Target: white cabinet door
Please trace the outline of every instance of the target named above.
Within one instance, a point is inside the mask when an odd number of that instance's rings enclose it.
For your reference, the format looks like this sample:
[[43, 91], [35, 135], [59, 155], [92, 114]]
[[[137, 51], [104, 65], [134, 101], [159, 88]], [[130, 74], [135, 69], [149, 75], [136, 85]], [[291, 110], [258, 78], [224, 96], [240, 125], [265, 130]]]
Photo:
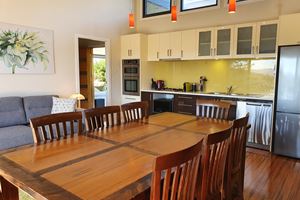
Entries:
[[196, 31], [196, 36], [197, 54], [197, 58], [200, 59], [209, 59], [213, 58], [213, 54], [214, 40], [214, 29], [212, 28], [208, 29], [200, 29]]
[[234, 40], [233, 33], [233, 26], [228, 26], [224, 27], [217, 27], [215, 30], [215, 34], [214, 39], [215, 37], [214, 49], [213, 54], [215, 58], [228, 58], [232, 57], [233, 53], [233, 38]]
[[148, 61], [158, 61], [159, 59], [159, 34], [151, 34], [153, 35], [148, 35]]
[[236, 25], [234, 29], [234, 57], [241, 58], [251, 58], [255, 57], [255, 45], [256, 29], [256, 25], [255, 23], [253, 24], [246, 24]]
[[265, 58], [272, 57], [276, 57], [277, 51], [277, 44], [278, 22], [276, 21], [271, 21], [267, 22], [261, 22], [257, 24], [257, 31], [256, 44], [257, 42], [256, 49], [256, 57], [261, 57]]
[[162, 59], [169, 59], [170, 57], [170, 33], [162, 33], [160, 34], [159, 35], [159, 58]]
[[300, 44], [300, 26], [297, 24], [300, 20], [300, 13], [295, 13], [297, 14], [284, 15], [280, 16], [279, 21], [279, 33], [278, 44], [281, 45], [291, 45]]
[[123, 35], [125, 36], [121, 36], [121, 58], [124, 59], [129, 59], [130, 57], [130, 37], [127, 35]]
[[182, 51], [181, 53], [182, 47], [182, 36], [181, 32], [173, 32], [171, 33], [170, 34], [170, 58], [175, 59], [180, 59], [181, 57]]
[[124, 59], [140, 59], [141, 45], [141, 35], [139, 34], [132, 34], [130, 35], [125, 35], [121, 36], [121, 58]]
[[182, 31], [182, 59], [184, 60], [188, 60], [195, 59], [197, 56], [197, 31], [195, 30], [188, 30], [186, 31]]

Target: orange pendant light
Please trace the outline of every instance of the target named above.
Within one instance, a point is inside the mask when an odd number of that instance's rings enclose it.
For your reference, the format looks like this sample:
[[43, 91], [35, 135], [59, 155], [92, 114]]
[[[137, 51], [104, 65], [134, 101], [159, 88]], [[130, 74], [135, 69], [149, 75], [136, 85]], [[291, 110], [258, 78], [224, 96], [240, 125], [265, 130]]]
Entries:
[[177, 2], [173, 1], [171, 9], [171, 21], [173, 22], [177, 22], [177, 8], [176, 3]]
[[135, 24], [134, 15], [135, 14], [131, 13], [129, 15], [129, 28], [131, 29], [135, 28]]
[[229, 13], [235, 13], [236, 11], [236, 0], [229, 0]]

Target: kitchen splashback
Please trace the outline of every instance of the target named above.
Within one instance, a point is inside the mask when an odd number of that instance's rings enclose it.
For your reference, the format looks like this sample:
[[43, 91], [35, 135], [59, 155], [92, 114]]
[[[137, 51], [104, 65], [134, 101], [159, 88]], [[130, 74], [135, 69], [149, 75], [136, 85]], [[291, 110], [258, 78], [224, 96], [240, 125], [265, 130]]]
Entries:
[[276, 59], [270, 59], [261, 60], [251, 59], [246, 59], [244, 60], [216, 60], [194, 61], [151, 62], [151, 66], [154, 70], [154, 78], [157, 79], [165, 80], [167, 87], [177, 88], [182, 87], [184, 82], [195, 82], [199, 83], [200, 76], [206, 76], [208, 80], [206, 87], [206, 92], [225, 92], [230, 85], [233, 85], [233, 93], [243, 93], [256, 94], [271, 95], [274, 93], [275, 71]]

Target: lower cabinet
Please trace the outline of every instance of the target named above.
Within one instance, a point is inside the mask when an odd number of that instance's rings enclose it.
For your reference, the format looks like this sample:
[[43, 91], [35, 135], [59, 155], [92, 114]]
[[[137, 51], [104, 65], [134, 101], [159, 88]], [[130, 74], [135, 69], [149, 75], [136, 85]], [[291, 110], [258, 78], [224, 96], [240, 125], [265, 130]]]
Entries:
[[141, 101], [147, 101], [149, 104], [149, 108], [148, 112], [150, 116], [151, 115], [153, 114], [153, 109], [154, 111], [153, 106], [154, 105], [153, 98], [153, 93], [149, 92], [142, 92], [141, 95]]
[[173, 111], [177, 113], [192, 115], [196, 115], [196, 102], [197, 96], [187, 95], [175, 95], [174, 102], [174, 109]]

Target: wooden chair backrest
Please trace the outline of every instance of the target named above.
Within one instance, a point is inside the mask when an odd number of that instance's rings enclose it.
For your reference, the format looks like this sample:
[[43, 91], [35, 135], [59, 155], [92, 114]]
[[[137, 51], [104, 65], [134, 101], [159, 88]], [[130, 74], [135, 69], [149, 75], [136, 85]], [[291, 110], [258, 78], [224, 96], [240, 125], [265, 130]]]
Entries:
[[125, 104], [124, 104], [121, 106], [123, 114], [124, 119], [124, 123], [128, 123], [134, 121], [142, 120], [144, 119], [148, 119], [149, 115], [148, 110], [149, 105], [147, 101], [143, 101], [141, 102], [136, 102]]
[[221, 131], [214, 134], [208, 135], [205, 149], [204, 153], [203, 166], [203, 170], [201, 196], [202, 197], [198, 199], [212, 199], [214, 200], [221, 199], [223, 194], [223, 185], [225, 170], [226, 160], [228, 155], [228, 151], [230, 140], [231, 129], [226, 129], [228, 130]]
[[107, 128], [112, 127], [116, 125], [120, 125], [121, 123], [121, 111], [120, 106], [108, 106], [108, 107], [89, 109], [84, 111], [86, 120], [86, 125], [87, 131], [92, 131]]
[[[166, 155], [160, 156], [154, 161], [152, 178], [151, 195], [151, 200], [167, 200], [171, 199], [172, 200], [179, 199], [194, 200], [196, 188], [197, 175], [202, 156], [203, 139], [196, 144], [186, 149]], [[163, 186], [161, 189], [161, 184]]]
[[[76, 134], [81, 134], [82, 132], [82, 113], [80, 112], [68, 112], [70, 113], [65, 113], [53, 114], [39, 117], [31, 119], [30, 122], [33, 134], [34, 142], [37, 143], [45, 143], [48, 141], [59, 140], [63, 138], [67, 138], [68, 134], [72, 137]], [[69, 128], [70, 130], [68, 132], [68, 125], [69, 123]]]
[[[245, 168], [246, 147], [247, 137], [248, 123], [249, 115], [248, 113], [245, 117], [235, 120], [234, 120], [231, 133], [230, 141], [229, 154], [227, 164], [227, 173], [225, 179], [225, 185], [226, 195], [226, 199], [231, 199], [232, 194], [232, 181], [236, 174], [240, 177], [238, 178], [234, 178], [239, 182], [238, 185], [243, 185], [243, 176]], [[237, 191], [238, 193], [243, 192], [241, 191]], [[240, 189], [242, 190], [241, 186]]]
[[197, 109], [197, 115], [198, 117], [202, 117], [218, 119], [222, 119], [227, 120], [229, 115], [229, 112], [231, 104], [229, 102], [217, 101], [209, 100], [197, 99], [196, 103]]

